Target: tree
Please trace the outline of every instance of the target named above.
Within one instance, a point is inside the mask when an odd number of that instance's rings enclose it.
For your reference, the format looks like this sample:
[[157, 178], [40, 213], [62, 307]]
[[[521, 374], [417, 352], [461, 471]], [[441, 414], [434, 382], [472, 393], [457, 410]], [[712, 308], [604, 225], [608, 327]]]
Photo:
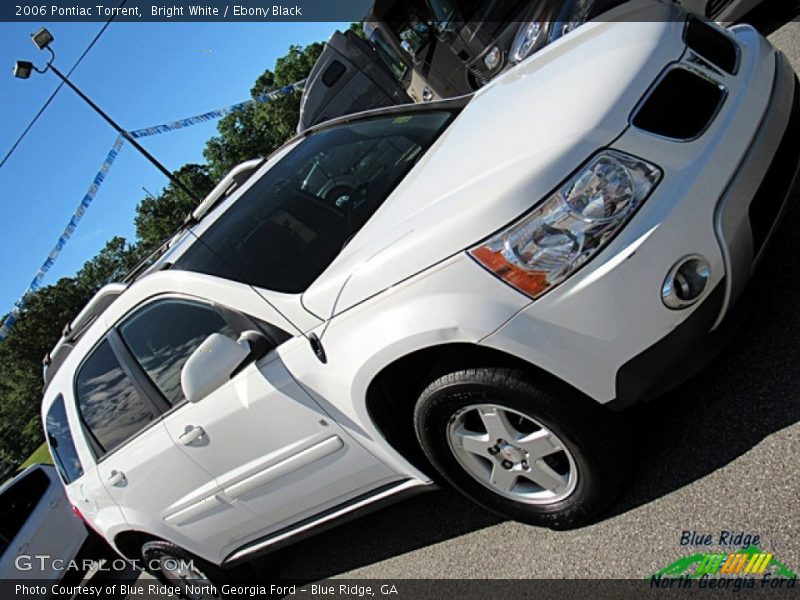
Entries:
[[114, 236], [95, 257], [85, 263], [75, 276], [76, 283], [79, 287], [89, 298], [102, 286], [115, 281], [119, 281], [145, 257], [146, 253], [143, 245], [129, 244], [124, 237]]
[[352, 31], [361, 38], [366, 39], [366, 34], [364, 30], [364, 26], [362, 22], [354, 22], [349, 26], [349, 30]]
[[[219, 180], [238, 164], [249, 159], [269, 155], [295, 134], [299, 116], [301, 93], [296, 92], [269, 102], [251, 105], [223, 118], [218, 125], [219, 136], [210, 138], [203, 153], [209, 164], [210, 173], [215, 180]], [[250, 95], [255, 99], [266, 93], [301, 80], [307, 77], [324, 47], [323, 43], [313, 43], [303, 48], [295, 45], [290, 47], [286, 55], [277, 60], [274, 72], [268, 69], [257, 79]]]
[[[178, 228], [197, 205], [196, 201], [177, 188], [170, 182], [158, 197], [147, 197], [138, 204], [134, 221], [139, 242], [142, 246], [142, 251], [146, 253], [154, 249]], [[206, 165], [188, 164], [174, 172], [175, 176], [200, 199], [204, 198], [213, 188], [215, 184]]]
[[44, 287], [26, 296], [25, 303], [16, 323], [0, 346], [0, 463], [15, 463], [21, 461], [43, 442], [42, 428], [39, 413], [42, 390], [42, 359], [60, 339], [64, 326], [73, 319], [98, 289], [107, 283], [121, 279], [141, 258], [138, 246], [128, 244], [123, 237], [115, 237], [92, 259], [86, 262], [74, 278], [62, 278], [56, 284]]
[[42, 358], [57, 342], [66, 323], [73, 319], [85, 303], [88, 295], [73, 278], [63, 278], [53, 285], [45, 287], [26, 296], [25, 305], [14, 327], [0, 346], [0, 460], [7, 462], [17, 462], [23, 459], [42, 443], [42, 435], [39, 416], [42, 386]]

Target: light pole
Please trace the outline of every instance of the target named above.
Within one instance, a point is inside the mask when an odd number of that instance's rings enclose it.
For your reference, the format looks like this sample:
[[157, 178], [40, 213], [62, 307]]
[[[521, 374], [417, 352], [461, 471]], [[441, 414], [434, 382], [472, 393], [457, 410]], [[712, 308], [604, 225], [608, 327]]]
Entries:
[[199, 204], [200, 199], [143, 147], [125, 130], [118, 124], [53, 65], [55, 54], [49, 45], [54, 39], [51, 33], [46, 28], [41, 28], [30, 37], [39, 50], [47, 50], [52, 57], [44, 69], [39, 69], [32, 63], [28, 61], [17, 61], [13, 71], [15, 77], [22, 79], [28, 79], [33, 71], [44, 73], [50, 70], [65, 84], [69, 87], [92, 108], [107, 122], [127, 141], [135, 148], [152, 164], [160, 171], [178, 188]]

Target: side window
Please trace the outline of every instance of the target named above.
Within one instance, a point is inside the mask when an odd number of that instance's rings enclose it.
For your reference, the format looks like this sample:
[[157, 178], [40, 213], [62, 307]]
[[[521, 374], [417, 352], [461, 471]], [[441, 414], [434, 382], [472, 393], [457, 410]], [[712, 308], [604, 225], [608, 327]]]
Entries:
[[[119, 333], [130, 350], [150, 379], [156, 385], [170, 405], [174, 406], [184, 399], [181, 387], [181, 371], [188, 358], [209, 335], [216, 332], [235, 339], [240, 335], [213, 306], [183, 300], [170, 299], [152, 303], [129, 318], [119, 327]], [[245, 324], [240, 331], [249, 328]]]
[[34, 510], [50, 484], [50, 479], [42, 469], [39, 468], [30, 472], [22, 478], [15, 481], [0, 494], [0, 513], [2, 517], [0, 521], [0, 556], [4, 552], [22, 528]]
[[76, 384], [79, 410], [83, 421], [102, 452], [107, 454], [158, 417], [153, 406], [141, 397], [122, 368], [106, 339], [95, 349], [82, 366], [77, 376]]
[[45, 424], [46, 433], [53, 458], [63, 481], [67, 484], [83, 475], [83, 469], [77, 454], [67, 419], [63, 397], [59, 395], [53, 403], [47, 413]]

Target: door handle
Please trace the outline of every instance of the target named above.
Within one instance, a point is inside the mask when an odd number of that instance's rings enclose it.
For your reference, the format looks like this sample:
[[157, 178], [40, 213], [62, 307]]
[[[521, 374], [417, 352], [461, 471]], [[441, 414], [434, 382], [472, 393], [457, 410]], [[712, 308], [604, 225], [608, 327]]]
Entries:
[[60, 503], [59, 499], [57, 498], [55, 498], [50, 501], [49, 506], [52, 508], [56, 508]]
[[108, 479], [108, 483], [113, 486], [120, 486], [126, 484], [126, 478], [124, 473], [114, 470], [112, 470]]
[[20, 546], [17, 552], [18, 555], [23, 554], [27, 551], [29, 547], [29, 543], [25, 542], [22, 546]]
[[194, 442], [203, 436], [205, 432], [203, 428], [199, 426], [188, 426], [183, 434], [180, 435], [178, 439], [180, 440], [183, 445], [188, 445]]

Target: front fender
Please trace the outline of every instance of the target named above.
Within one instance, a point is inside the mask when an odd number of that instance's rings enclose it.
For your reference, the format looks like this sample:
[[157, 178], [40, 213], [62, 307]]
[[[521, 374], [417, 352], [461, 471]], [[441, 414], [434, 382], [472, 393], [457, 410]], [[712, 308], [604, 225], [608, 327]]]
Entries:
[[530, 299], [501, 282], [478, 265], [464, 253], [459, 253], [407, 281], [397, 285], [342, 313], [314, 331], [320, 338], [329, 362], [322, 364], [304, 339], [298, 337], [281, 347], [279, 354], [291, 373], [323, 408], [361, 443], [398, 473], [408, 476], [420, 475], [388, 445], [368, 414], [366, 403], [367, 389], [375, 377], [388, 366], [411, 353], [447, 343], [476, 343], [500, 327], [529, 303]]

